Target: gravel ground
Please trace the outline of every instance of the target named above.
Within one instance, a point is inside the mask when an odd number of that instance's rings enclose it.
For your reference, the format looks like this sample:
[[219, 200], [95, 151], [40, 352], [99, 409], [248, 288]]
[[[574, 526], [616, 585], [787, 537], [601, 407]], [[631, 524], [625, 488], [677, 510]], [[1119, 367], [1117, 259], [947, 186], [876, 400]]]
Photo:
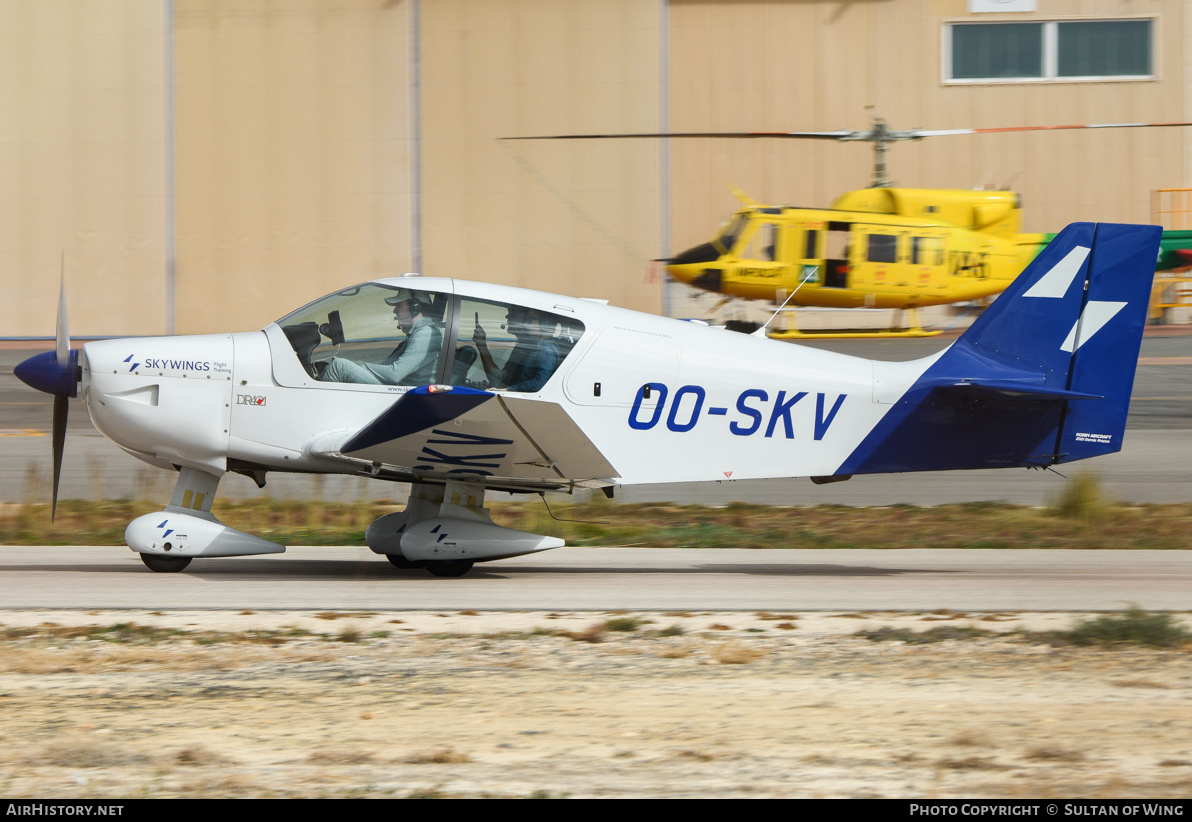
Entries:
[[[661, 797], [1182, 798], [1192, 794], [1192, 650], [1059, 648], [1012, 633], [1067, 628], [1080, 614], [735, 613], [249, 612], [2, 611], [0, 623], [0, 795], [29, 798], [446, 796]], [[923, 644], [858, 638], [857, 630], [887, 627], [921, 630], [943, 627], [976, 628], [1001, 634]], [[616, 620], [637, 620], [635, 630], [616, 631]]]

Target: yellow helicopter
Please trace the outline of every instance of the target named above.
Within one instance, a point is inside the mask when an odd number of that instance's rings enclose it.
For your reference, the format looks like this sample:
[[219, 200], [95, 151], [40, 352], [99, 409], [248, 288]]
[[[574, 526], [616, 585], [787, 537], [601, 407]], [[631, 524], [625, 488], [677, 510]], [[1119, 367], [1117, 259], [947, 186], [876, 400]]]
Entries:
[[[917, 308], [983, 299], [1001, 293], [1055, 235], [1021, 233], [1021, 197], [1012, 191], [895, 188], [887, 176], [886, 154], [890, 143], [928, 137], [1019, 131], [1186, 126], [1192, 123], [1143, 123], [938, 130], [892, 130], [882, 118], [875, 118], [869, 131], [797, 132], [691, 132], [567, 135], [513, 139], [705, 138], [783, 138], [873, 142], [876, 151], [872, 187], [845, 193], [827, 209], [761, 205], [734, 188], [743, 205], [712, 239], [663, 261], [671, 278], [697, 288], [727, 296], [797, 306], [898, 309], [906, 313], [907, 325], [878, 331], [847, 329], [813, 332], [791, 328], [770, 332], [771, 337], [878, 336], [929, 336], [940, 332], [923, 330]], [[1166, 232], [1163, 245], [1192, 245], [1192, 232]]]
[[[911, 189], [887, 187], [852, 191], [837, 199], [830, 210], [763, 206], [736, 192], [744, 205], [711, 241], [685, 251], [666, 261], [668, 272], [675, 279], [701, 289], [734, 297], [818, 307], [900, 309], [909, 313], [910, 326], [872, 334], [914, 336], [930, 334], [918, 324], [917, 308], [985, 298], [1003, 290], [1051, 239], [1051, 235], [1019, 233], [1021, 209], [1018, 195], [1012, 192]], [[771, 336], [812, 336], [814, 332], [774, 331]], [[814, 334], [839, 336], [841, 331]]]

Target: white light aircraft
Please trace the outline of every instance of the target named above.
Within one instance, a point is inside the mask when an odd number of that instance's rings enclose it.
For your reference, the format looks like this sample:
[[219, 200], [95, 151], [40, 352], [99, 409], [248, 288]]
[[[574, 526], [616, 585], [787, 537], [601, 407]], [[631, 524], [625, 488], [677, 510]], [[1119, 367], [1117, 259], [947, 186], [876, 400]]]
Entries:
[[95, 427], [134, 457], [179, 474], [170, 504], [129, 524], [125, 541], [154, 572], [180, 572], [195, 558], [283, 552], [285, 547], [230, 528], [210, 513], [218, 485], [225, 472], [244, 474], [263, 486], [268, 472], [342, 473], [412, 483], [406, 508], [372, 523], [365, 541], [399, 568], [421, 567], [438, 576], [461, 576], [477, 563], [560, 547], [562, 540], [497, 526], [483, 506], [486, 490], [535, 493], [647, 483], [802, 477], [826, 483], [865, 473], [1009, 467], [1038, 468], [1120, 451], [1160, 235], [1159, 227], [1084, 223], [1069, 226], [953, 345], [937, 354], [911, 362], [872, 361], [607, 306], [600, 302], [475, 282], [410, 276], [362, 283], [315, 301], [259, 332], [96, 341], [71, 352], [61, 303], [56, 351], [30, 357], [15, 370], [22, 381], [54, 395], [54, 501], [56, 505], [68, 397], [82, 397]]

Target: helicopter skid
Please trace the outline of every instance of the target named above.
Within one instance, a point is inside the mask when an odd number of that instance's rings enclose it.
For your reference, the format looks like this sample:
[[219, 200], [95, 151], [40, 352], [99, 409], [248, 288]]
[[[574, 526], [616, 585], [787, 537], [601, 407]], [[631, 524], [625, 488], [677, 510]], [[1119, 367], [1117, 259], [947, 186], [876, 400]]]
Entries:
[[858, 338], [913, 338], [932, 337], [941, 334], [943, 329], [933, 330], [927, 330], [920, 327], [896, 329], [819, 329], [808, 331], [792, 329], [771, 332], [766, 335], [771, 339], [784, 340]]

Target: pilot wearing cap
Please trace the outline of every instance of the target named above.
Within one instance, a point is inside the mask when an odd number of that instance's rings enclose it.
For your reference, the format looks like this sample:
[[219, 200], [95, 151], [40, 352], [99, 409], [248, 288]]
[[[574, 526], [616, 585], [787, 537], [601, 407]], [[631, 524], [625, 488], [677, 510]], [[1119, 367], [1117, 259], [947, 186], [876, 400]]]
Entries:
[[400, 288], [395, 295], [384, 299], [387, 305], [393, 306], [393, 313], [398, 327], [407, 337], [382, 363], [357, 362], [342, 358], [333, 358], [323, 374], [323, 379], [327, 381], [395, 385], [426, 385], [434, 380], [443, 341], [443, 329], [434, 319], [430, 301], [427, 295]]

